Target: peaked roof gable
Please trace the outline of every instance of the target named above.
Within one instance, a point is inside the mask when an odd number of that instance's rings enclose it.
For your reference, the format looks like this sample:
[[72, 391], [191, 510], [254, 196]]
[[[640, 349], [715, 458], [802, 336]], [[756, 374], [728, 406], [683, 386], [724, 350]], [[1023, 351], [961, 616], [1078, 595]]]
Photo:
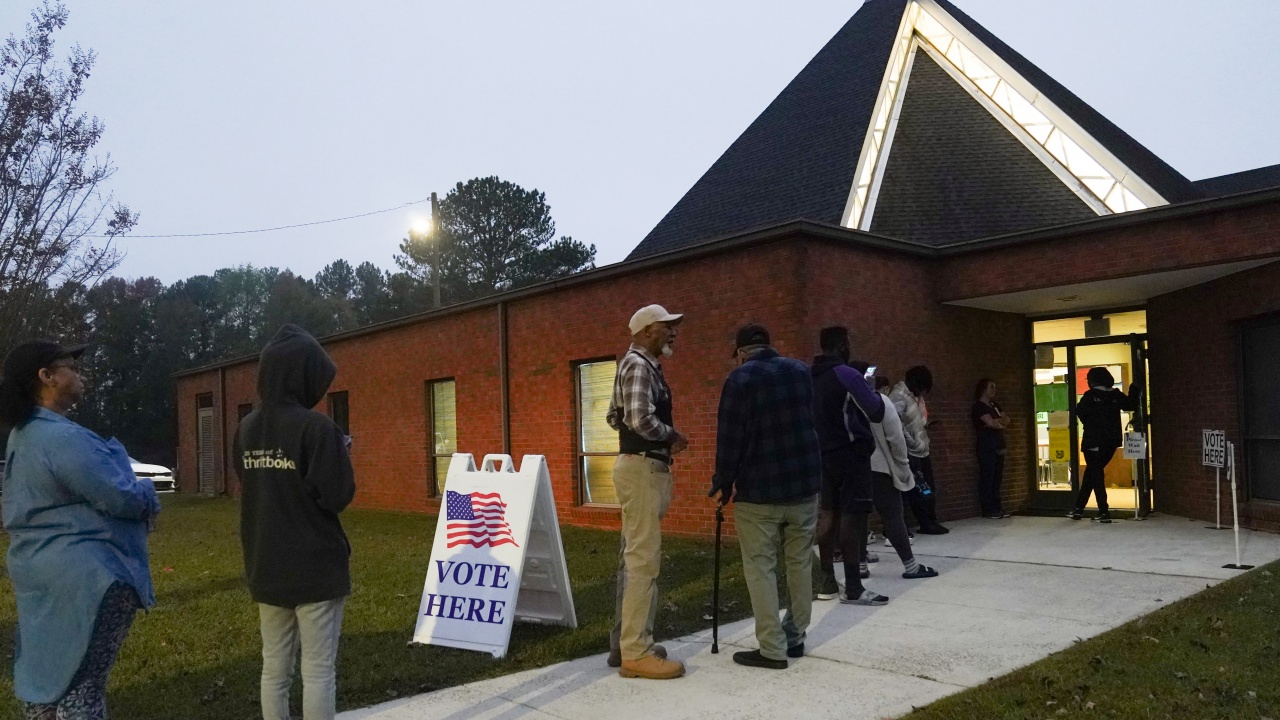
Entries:
[[869, 0], [748, 128], [627, 257], [633, 259], [680, 248], [701, 241], [768, 224], [803, 218], [866, 230], [872, 226], [878, 189], [892, 151], [894, 127], [909, 79], [906, 73], [911, 56], [923, 48], [1099, 215], [1200, 198], [1201, 192], [1180, 174], [946, 0]]
[[949, 75], [928, 53], [917, 53], [911, 58], [909, 80], [894, 126], [892, 149], [883, 171], [870, 230], [874, 234], [936, 245], [1097, 218], [1097, 212]]

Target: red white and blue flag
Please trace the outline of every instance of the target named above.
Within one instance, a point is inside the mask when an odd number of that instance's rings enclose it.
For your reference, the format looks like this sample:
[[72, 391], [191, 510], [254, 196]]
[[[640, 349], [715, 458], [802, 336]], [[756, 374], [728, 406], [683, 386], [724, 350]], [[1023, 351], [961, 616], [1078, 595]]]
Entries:
[[446, 490], [446, 516], [447, 548], [464, 544], [478, 547], [510, 544], [518, 546], [505, 519], [506, 505], [498, 493], [461, 493]]

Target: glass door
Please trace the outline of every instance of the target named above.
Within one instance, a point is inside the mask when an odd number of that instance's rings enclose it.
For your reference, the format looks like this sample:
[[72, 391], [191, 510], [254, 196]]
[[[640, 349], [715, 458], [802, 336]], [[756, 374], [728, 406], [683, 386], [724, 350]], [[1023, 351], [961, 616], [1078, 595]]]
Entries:
[[[1065, 511], [1074, 506], [1085, 464], [1080, 445], [1084, 429], [1075, 414], [1076, 404], [1089, 388], [1086, 378], [1092, 367], [1106, 367], [1115, 381], [1114, 388], [1127, 393], [1131, 382], [1146, 387], [1146, 337], [1132, 335], [1126, 340], [1107, 338], [1059, 342], [1038, 347], [1036, 367], [1033, 372], [1036, 452], [1034, 507], [1039, 510]], [[1106, 467], [1105, 478], [1110, 509], [1123, 512], [1138, 509], [1143, 515], [1150, 510], [1150, 491], [1149, 462], [1125, 460], [1119, 449]], [[1142, 408], [1121, 414], [1122, 427], [1142, 431], [1147, 429], [1145, 402]], [[1086, 508], [1096, 508], [1096, 497], [1091, 495]]]

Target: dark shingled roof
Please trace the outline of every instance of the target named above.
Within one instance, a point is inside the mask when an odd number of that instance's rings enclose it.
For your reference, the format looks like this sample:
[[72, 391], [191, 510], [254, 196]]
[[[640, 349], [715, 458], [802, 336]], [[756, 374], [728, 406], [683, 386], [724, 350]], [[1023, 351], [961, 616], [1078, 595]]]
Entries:
[[845, 206], [868, 124], [907, 0], [870, 0], [855, 14], [668, 213], [629, 256], [629, 260], [676, 249], [717, 236], [799, 218], [838, 223]]
[[1098, 215], [927, 54], [919, 51], [914, 62], [873, 215], [872, 233], [936, 245], [1091, 219]]
[[1208, 197], [1216, 197], [1274, 187], [1280, 187], [1280, 165], [1273, 165], [1201, 180], [1193, 182], [1195, 186]]
[[1087, 132], [1170, 203], [1174, 203], [1198, 199], [1202, 196], [1188, 179], [1035, 65], [1014, 50], [947, 0], [934, 0], [946, 11]]
[[[634, 259], [675, 250], [719, 236], [802, 218], [837, 225], [841, 220], [872, 111], [907, 0], [868, 0], [638, 245], [627, 258]], [[1191, 182], [946, 0], [937, 0], [941, 6], [1171, 203], [1203, 197]]]

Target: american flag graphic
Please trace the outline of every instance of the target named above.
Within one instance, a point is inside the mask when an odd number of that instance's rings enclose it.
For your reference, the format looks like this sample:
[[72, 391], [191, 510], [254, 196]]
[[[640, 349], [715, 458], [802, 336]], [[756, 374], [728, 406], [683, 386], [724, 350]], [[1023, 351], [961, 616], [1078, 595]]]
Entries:
[[517, 545], [505, 519], [506, 505], [498, 493], [462, 493], [446, 491], [447, 548], [465, 544], [478, 547], [508, 544]]

